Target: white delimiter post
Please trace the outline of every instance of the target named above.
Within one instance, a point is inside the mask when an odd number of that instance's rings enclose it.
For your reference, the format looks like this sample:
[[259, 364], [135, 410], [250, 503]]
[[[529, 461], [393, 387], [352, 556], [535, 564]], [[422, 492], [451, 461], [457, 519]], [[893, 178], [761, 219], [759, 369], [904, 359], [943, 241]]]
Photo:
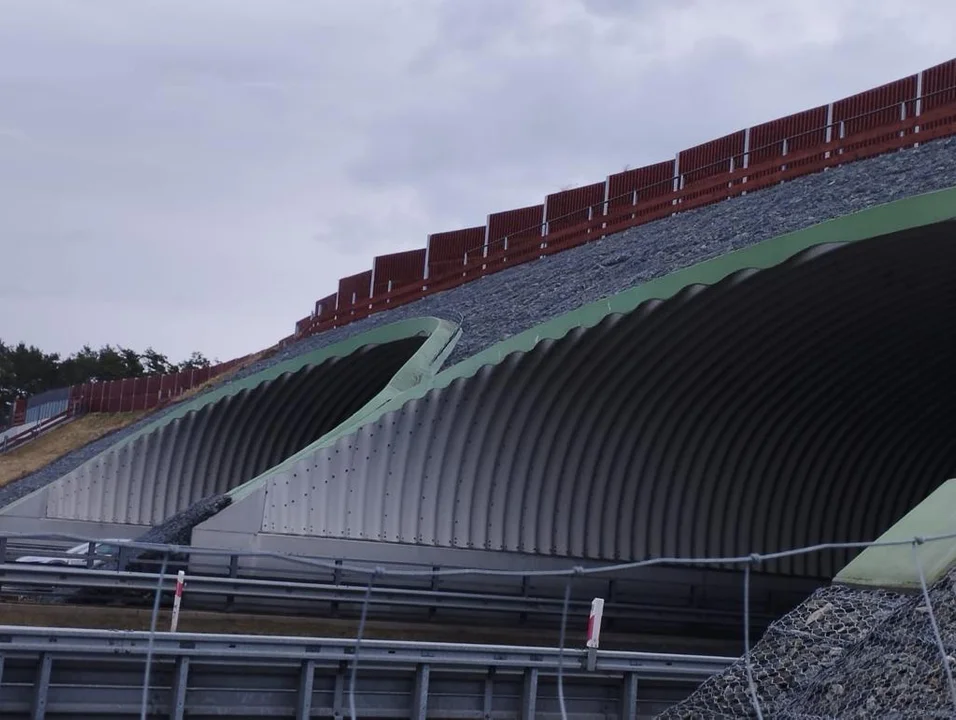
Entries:
[[178, 573], [173, 606], [171, 620], [171, 625], [170, 632], [174, 633], [177, 631], [179, 615], [184, 585], [185, 572], [181, 569]]
[[588, 656], [587, 663], [589, 671], [594, 671], [596, 664], [596, 655], [599, 644], [601, 625], [603, 616], [604, 602], [604, 598], [593, 598], [592, 605], [588, 621], [586, 646], [588, 650]]

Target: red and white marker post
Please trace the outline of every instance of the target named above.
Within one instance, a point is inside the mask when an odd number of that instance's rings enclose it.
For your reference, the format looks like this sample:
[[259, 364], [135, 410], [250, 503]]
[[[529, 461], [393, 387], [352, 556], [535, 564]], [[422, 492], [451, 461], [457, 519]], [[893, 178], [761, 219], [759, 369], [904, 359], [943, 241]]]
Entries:
[[172, 612], [170, 632], [174, 633], [177, 631], [182, 595], [185, 583], [185, 573], [181, 569], [178, 573]]
[[593, 598], [592, 605], [588, 621], [586, 646], [588, 651], [587, 664], [588, 671], [593, 671], [596, 665], [597, 653], [599, 646], [600, 635], [604, 606], [604, 598]]

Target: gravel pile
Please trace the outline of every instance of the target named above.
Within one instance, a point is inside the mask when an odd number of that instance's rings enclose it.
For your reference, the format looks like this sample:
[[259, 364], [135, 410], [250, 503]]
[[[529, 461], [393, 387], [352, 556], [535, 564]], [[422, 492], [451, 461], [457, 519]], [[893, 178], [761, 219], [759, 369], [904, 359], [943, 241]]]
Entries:
[[[751, 666], [763, 717], [785, 720], [888, 718], [903, 719], [956, 717], [942, 660], [922, 594], [900, 594], [835, 586], [821, 589], [797, 609], [771, 626], [752, 651]], [[745, 663], [741, 661], [704, 683], [694, 695], [657, 717], [661, 720], [758, 717], [748, 694]], [[956, 672], [956, 569], [930, 589], [930, 601], [940, 629], [949, 665]]]
[[231, 498], [224, 494], [220, 494], [207, 497], [169, 518], [160, 524], [153, 527], [143, 534], [135, 538], [136, 542], [147, 544], [189, 545], [191, 541], [192, 530], [198, 524], [210, 518], [228, 506], [231, 502]]
[[[892, 200], [956, 185], [956, 138], [946, 138], [919, 147], [854, 163], [620, 233], [604, 240], [519, 266], [301, 341], [232, 375], [227, 382], [234, 382], [290, 358], [332, 344], [372, 328], [412, 317], [433, 316], [463, 322], [463, 333], [447, 364], [458, 362], [506, 338], [566, 312], [676, 270], [779, 235]], [[0, 507], [58, 478], [171, 409], [166, 409], [70, 454], [34, 474], [0, 490]]]

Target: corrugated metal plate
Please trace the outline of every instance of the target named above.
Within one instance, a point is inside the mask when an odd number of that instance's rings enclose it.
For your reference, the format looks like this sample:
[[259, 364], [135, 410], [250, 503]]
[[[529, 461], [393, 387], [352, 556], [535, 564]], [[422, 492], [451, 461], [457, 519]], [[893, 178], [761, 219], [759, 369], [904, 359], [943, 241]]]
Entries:
[[671, 160], [625, 171], [608, 176], [609, 190], [609, 209], [633, 205], [640, 200], [646, 200], [672, 193], [675, 174], [675, 161]]
[[603, 205], [605, 197], [605, 183], [601, 182], [548, 195], [545, 203], [547, 227], [547, 233], [553, 233], [587, 221], [593, 216], [597, 217], [603, 214]]
[[374, 270], [374, 278], [373, 297], [377, 297], [389, 291], [424, 279], [426, 249], [420, 249], [375, 257], [373, 266]]
[[544, 206], [541, 204], [492, 214], [488, 216], [489, 242], [488, 254], [500, 252], [506, 248], [511, 249], [516, 249], [541, 242]]
[[351, 306], [369, 298], [371, 290], [372, 270], [363, 272], [340, 279], [337, 296], [338, 296], [339, 310], [350, 308]]
[[693, 184], [731, 171], [732, 169], [742, 167], [745, 139], [745, 131], [741, 130], [706, 143], [681, 151], [678, 156], [678, 167], [685, 188]]
[[[813, 148], [826, 142], [826, 131], [828, 106], [824, 105], [816, 108], [751, 127], [748, 153], [750, 166], [758, 165], [762, 163], [783, 158], [788, 154]], [[814, 158], [803, 162], [811, 162], [817, 160]]]
[[[834, 137], [838, 137], [842, 127], [843, 137], [850, 137], [856, 134], [879, 127], [893, 126], [899, 123], [902, 117], [902, 103], [916, 99], [917, 74], [909, 77], [833, 102], [833, 119], [836, 129]], [[916, 112], [912, 108], [909, 113]], [[878, 138], [872, 142], [879, 142]]]

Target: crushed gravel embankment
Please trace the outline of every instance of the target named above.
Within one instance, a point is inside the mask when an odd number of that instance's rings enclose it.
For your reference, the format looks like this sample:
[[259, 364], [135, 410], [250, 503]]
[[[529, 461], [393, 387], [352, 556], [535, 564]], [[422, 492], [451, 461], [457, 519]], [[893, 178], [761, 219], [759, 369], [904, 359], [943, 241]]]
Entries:
[[[522, 265], [430, 297], [303, 340], [232, 375], [227, 382], [233, 382], [295, 356], [326, 346], [378, 326], [412, 317], [428, 315], [463, 321], [463, 334], [448, 362], [454, 363], [559, 314], [684, 267], [786, 233], [888, 201], [956, 185], [956, 138], [947, 138], [908, 150], [854, 163], [620, 233], [605, 240]], [[67, 455], [48, 466], [0, 490], [0, 507], [58, 478], [165, 413], [169, 408]]]

